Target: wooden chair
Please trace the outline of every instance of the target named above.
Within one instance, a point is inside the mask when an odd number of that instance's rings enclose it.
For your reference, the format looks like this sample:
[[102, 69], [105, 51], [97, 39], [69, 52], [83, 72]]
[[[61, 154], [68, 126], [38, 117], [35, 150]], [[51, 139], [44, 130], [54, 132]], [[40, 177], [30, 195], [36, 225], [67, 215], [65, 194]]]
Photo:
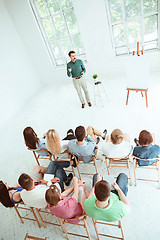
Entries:
[[42, 238], [31, 236], [27, 233], [24, 239], [24, 240], [28, 239], [39, 240], [47, 240], [47, 237], [43, 238]]
[[[14, 206], [14, 208], [21, 222], [22, 223], [24, 224], [23, 218], [24, 219], [32, 221], [36, 221], [39, 228], [40, 227], [41, 227], [40, 223], [34, 211], [34, 208], [32, 207], [28, 207], [22, 202], [23, 203], [18, 203], [18, 204]], [[19, 210], [26, 210], [24, 211], [29, 213], [30, 212], [33, 214], [34, 218], [32, 218], [28, 217], [28, 214], [24, 214], [26, 215], [24, 216], [21, 215]]]
[[108, 174], [109, 176], [110, 174], [110, 169], [112, 166], [117, 167], [127, 167], [129, 172], [130, 185], [132, 186], [132, 182], [130, 170], [130, 166], [131, 158], [130, 160], [129, 155], [127, 156], [125, 156], [121, 158], [108, 158], [104, 153], [103, 155], [105, 158], [107, 168]]
[[[118, 239], [120, 239], [124, 240], [124, 235], [121, 222], [122, 221], [118, 221], [118, 224], [105, 222], [99, 221], [93, 219], [92, 218], [93, 222], [97, 236], [98, 240], [100, 240], [99, 234], [100, 235], [106, 237]], [[110, 226], [114, 226], [120, 228], [122, 236], [123, 237], [119, 237], [105, 234], [99, 233], [97, 227], [97, 223], [100, 224], [102, 224]]]
[[[137, 180], [147, 181], [158, 182], [158, 189], [160, 189], [160, 167], [159, 165], [160, 159], [159, 155], [157, 158], [149, 159], [141, 159], [133, 155], [132, 158], [133, 156], [134, 167], [134, 171], [135, 183], [135, 187], [137, 184]], [[137, 168], [149, 169], [153, 170], [154, 168], [158, 173], [158, 180], [144, 179], [140, 179], [136, 177], [136, 172]], [[146, 166], [140, 166], [138, 165], [138, 161], [136, 160], [142, 160], [147, 162], [149, 161], [156, 160], [156, 162], [154, 164]]]
[[[71, 235], [79, 237], [89, 238], [91, 240], [90, 234], [89, 231], [87, 224], [87, 217], [85, 214], [81, 216], [76, 218], [68, 219], [63, 219], [59, 218], [59, 221], [61, 221], [63, 226], [64, 232], [66, 234], [67, 240], [69, 240], [69, 235]], [[79, 226], [82, 226], [86, 229], [87, 235], [88, 236], [79, 234], [75, 233], [69, 232], [66, 230], [65, 224], [71, 224]], [[82, 223], [84, 224], [80, 223], [76, 224], [68, 222], [68, 220], [75, 220], [78, 219], [84, 222]]]
[[[52, 161], [52, 154], [48, 151], [46, 149], [36, 150], [36, 151], [29, 148], [27, 149], [31, 151], [32, 151], [36, 160], [37, 164], [40, 166], [39, 159], [44, 159], [42, 160], [47, 159], [51, 161]], [[42, 151], [47, 151], [48, 152], [48, 156], [42, 156], [37, 153], [44, 152]]]
[[[93, 173], [80, 172], [79, 166], [82, 165], [93, 165], [95, 168], [96, 173], [98, 173], [96, 161], [97, 153], [98, 150], [96, 150], [96, 154], [93, 155], [93, 161], [92, 161], [88, 163], [84, 163], [81, 159], [80, 161], [79, 157], [77, 162], [77, 157], [74, 155], [70, 153], [69, 152], [70, 161], [72, 160], [71, 155], [74, 157], [77, 167], [78, 174], [79, 176], [80, 181], [81, 179], [81, 174], [84, 175], [93, 175], [95, 174], [95, 172], [92, 174]], [[74, 175], [75, 176], [74, 168], [72, 167]]]
[[64, 232], [63, 225], [61, 221], [59, 221], [59, 218], [57, 218], [59, 222], [59, 224], [54, 222], [52, 222], [48, 220], [44, 220], [43, 216], [42, 218], [42, 213], [48, 215], [48, 214], [52, 216], [53, 218], [53, 215], [56, 219], [56, 216], [55, 216], [51, 213], [47, 207], [44, 209], [40, 209], [36, 208], [36, 210], [37, 214], [41, 221], [43, 226], [45, 227], [43, 228], [46, 228], [46, 224], [51, 224], [52, 225], [61, 227], [63, 232]]

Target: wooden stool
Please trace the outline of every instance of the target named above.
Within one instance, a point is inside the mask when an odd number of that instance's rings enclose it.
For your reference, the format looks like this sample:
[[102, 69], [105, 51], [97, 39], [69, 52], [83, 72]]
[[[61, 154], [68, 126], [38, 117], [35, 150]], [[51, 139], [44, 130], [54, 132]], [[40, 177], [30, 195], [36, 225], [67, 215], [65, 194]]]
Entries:
[[128, 104], [129, 92], [130, 91], [136, 91], [136, 92], [140, 91], [143, 98], [143, 91], [145, 93], [146, 103], [146, 107], [148, 107], [148, 101], [147, 96], [148, 88], [146, 89], [141, 89], [131, 88], [127, 88], [127, 92], [128, 90], [127, 94], [126, 105]]

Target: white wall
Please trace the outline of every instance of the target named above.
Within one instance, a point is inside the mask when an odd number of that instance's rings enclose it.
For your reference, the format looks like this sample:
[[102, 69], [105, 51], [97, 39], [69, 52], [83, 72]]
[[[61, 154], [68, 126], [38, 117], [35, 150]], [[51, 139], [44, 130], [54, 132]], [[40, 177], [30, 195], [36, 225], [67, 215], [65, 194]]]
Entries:
[[[105, 0], [72, 0], [74, 5], [75, 10], [81, 35], [88, 61], [87, 66], [87, 75], [90, 76], [94, 73], [102, 74], [108, 77], [113, 75], [126, 74], [126, 64], [128, 57], [115, 57], [114, 51], [112, 47], [105, 6]], [[5, 4], [13, 21], [21, 39], [27, 51], [30, 60], [40, 80], [44, 84], [54, 84], [54, 82], [62, 81], [67, 84], [67, 81], [71, 81], [66, 76], [66, 68], [54, 69], [48, 55], [46, 47], [44, 43], [37, 25], [36, 21], [29, 3], [29, 1], [15, 0], [6, 0]], [[160, 53], [158, 52], [156, 53], [151, 53], [147, 55], [150, 60], [151, 71], [160, 71], [159, 64], [160, 66]]]
[[39, 89], [40, 85], [39, 81], [27, 55], [26, 51], [17, 33], [15, 28], [2, 0], [0, 0], [0, 30], [1, 34], [0, 41], [0, 97], [1, 101], [0, 108], [1, 115], [0, 122], [0, 129], [1, 131], [8, 121], [11, 121], [11, 118], [15, 116], [22, 107], [25, 102]]

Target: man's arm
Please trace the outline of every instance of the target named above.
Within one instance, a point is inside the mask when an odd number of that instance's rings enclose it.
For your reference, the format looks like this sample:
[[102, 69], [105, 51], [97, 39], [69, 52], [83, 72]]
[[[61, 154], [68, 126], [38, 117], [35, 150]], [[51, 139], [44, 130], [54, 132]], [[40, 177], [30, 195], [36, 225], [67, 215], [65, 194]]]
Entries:
[[68, 77], [71, 77], [71, 69], [69, 65], [67, 63], [67, 73]]
[[86, 71], [86, 69], [84, 65], [82, 59], [81, 61], [81, 67], [83, 72], [85, 73]]
[[115, 184], [114, 182], [113, 186], [118, 193], [118, 195], [121, 201], [127, 205], [128, 207], [130, 205], [127, 198], [126, 197], [116, 182]]
[[86, 138], [86, 140], [95, 144], [96, 145], [95, 141], [94, 141], [90, 135], [87, 135]]

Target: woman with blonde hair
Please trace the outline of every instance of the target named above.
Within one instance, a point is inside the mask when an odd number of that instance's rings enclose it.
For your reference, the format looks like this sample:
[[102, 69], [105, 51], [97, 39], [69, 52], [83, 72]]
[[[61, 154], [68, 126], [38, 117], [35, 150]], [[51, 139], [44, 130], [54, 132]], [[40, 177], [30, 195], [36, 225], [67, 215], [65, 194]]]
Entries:
[[50, 129], [46, 134], [46, 144], [48, 151], [52, 153], [53, 155], [57, 155], [62, 153], [66, 151], [68, 146], [68, 140], [64, 141], [61, 140], [58, 133], [55, 129]]
[[110, 142], [105, 142], [102, 147], [102, 150], [105, 155], [110, 158], [120, 158], [126, 156], [130, 154], [132, 150], [132, 146], [129, 141], [129, 137], [128, 134], [124, 133], [119, 129], [114, 129], [111, 134], [110, 138]]

